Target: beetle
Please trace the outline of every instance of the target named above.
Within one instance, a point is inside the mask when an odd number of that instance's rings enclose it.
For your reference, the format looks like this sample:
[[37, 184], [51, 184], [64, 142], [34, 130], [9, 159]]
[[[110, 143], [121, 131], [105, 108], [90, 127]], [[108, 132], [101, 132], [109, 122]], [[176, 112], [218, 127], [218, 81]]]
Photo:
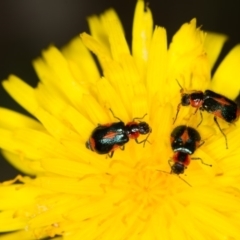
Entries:
[[[120, 119], [114, 115], [113, 111], [110, 109], [111, 112], [114, 117], [119, 120], [119, 122], [115, 122], [102, 125], [99, 124], [92, 132], [90, 137], [86, 143], [86, 147], [91, 150], [99, 154], [108, 154], [109, 157], [112, 158], [115, 150], [118, 148], [124, 150], [124, 145], [130, 140], [128, 139], [133, 139], [139, 144], [143, 143], [143, 147], [144, 146], [151, 132], [151, 128], [146, 122], [136, 121], [145, 118], [146, 114], [141, 118], [135, 118], [130, 122], [126, 124]], [[139, 143], [138, 136], [148, 134], [146, 138]]]
[[175, 127], [171, 133], [170, 141], [172, 150], [173, 150], [174, 154], [172, 158], [168, 162], [171, 169], [171, 174], [183, 174], [185, 170], [190, 163], [191, 160], [200, 160], [202, 164], [209, 166], [213, 166], [212, 165], [202, 162], [204, 161], [200, 158], [190, 158], [190, 154], [191, 156], [195, 151], [198, 148], [204, 144], [204, 141], [201, 141], [201, 137], [198, 131], [195, 129], [191, 127], [185, 125], [182, 125]]
[[214, 120], [223, 136], [224, 136], [226, 145], [226, 149], [228, 149], [228, 145], [227, 138], [225, 134], [221, 128], [218, 122], [217, 117], [222, 119], [229, 123], [233, 123], [237, 121], [239, 119], [240, 113], [240, 109], [238, 105], [233, 101], [224, 96], [214, 92], [210, 90], [206, 90], [205, 92], [199, 91], [194, 91], [190, 93], [185, 93], [182, 87], [179, 83], [177, 80], [177, 82], [181, 89], [180, 91], [181, 95], [181, 102], [178, 104], [177, 111], [173, 124], [174, 124], [177, 118], [181, 106], [191, 106], [197, 109], [194, 114], [200, 109], [200, 113], [201, 119], [197, 127], [201, 124], [203, 119], [202, 112], [203, 111], [205, 111], [214, 115]]
[[204, 142], [202, 141], [201, 143], [201, 137], [198, 131], [195, 129], [191, 127], [185, 125], [182, 125], [175, 127], [171, 133], [170, 141], [172, 150], [175, 152], [181, 151], [179, 152], [184, 152], [191, 155], [192, 154], [194, 153], [196, 149], [200, 147]]

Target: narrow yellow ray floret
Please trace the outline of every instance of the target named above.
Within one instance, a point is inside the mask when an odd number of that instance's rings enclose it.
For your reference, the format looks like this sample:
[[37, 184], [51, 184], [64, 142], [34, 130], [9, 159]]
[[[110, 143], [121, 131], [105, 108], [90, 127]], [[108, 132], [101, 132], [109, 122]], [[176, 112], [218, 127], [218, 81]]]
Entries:
[[[220, 65], [211, 82], [211, 69], [215, 63], [227, 38], [226, 36], [212, 33], [207, 34], [197, 27], [196, 18], [182, 25], [168, 45], [166, 28], [154, 25], [151, 11], [142, 0], [138, 0], [134, 16], [131, 48], [127, 42], [121, 22], [115, 11], [111, 9], [98, 16], [92, 16], [88, 18], [91, 34], [82, 33], [61, 50], [51, 46], [42, 52], [42, 57], [34, 60], [33, 64], [40, 81], [36, 88], [30, 87], [19, 78], [11, 75], [8, 80], [3, 81], [3, 86], [10, 95], [36, 119], [34, 119], [0, 107], [0, 147], [5, 158], [14, 166], [26, 174], [0, 184], [0, 232], [6, 234], [0, 236], [1, 240], [18, 239], [43, 239], [47, 237], [56, 240], [92, 240], [96, 239], [113, 240], [179, 239], [200, 240], [204, 239], [219, 240], [240, 240], [240, 196], [239, 192], [240, 174], [239, 147], [240, 123], [228, 124], [219, 118], [219, 123], [227, 137], [229, 149], [225, 149], [225, 139], [213, 119], [213, 114], [203, 112], [203, 121], [199, 127], [200, 114], [191, 107], [181, 107], [175, 125], [173, 122], [181, 96], [179, 91], [204, 91], [209, 88], [234, 100], [239, 90], [239, 46], [234, 47]], [[130, 122], [136, 117], [148, 124], [152, 130], [144, 146], [131, 139], [125, 145], [124, 150], [116, 149], [112, 158], [87, 149], [86, 144], [93, 130], [99, 125], [122, 121], [126, 124]], [[174, 152], [171, 148], [170, 139], [171, 132], [177, 125], [187, 125], [196, 129], [205, 143], [191, 155], [192, 160], [185, 172], [179, 176], [170, 173], [169, 160], [173, 159]], [[92, 52], [96, 56], [101, 68], [101, 74], [93, 57]], [[146, 136], [140, 136], [138, 140], [143, 141]], [[213, 167], [202, 164], [201, 160], [205, 163]]]
[[236, 45], [230, 52], [227, 56], [221, 63], [213, 77], [212, 84], [212, 89], [226, 96], [231, 99], [235, 99], [239, 94], [239, 87], [237, 88], [235, 84], [228, 84], [234, 82], [238, 83], [238, 79], [240, 79], [240, 71], [236, 71], [240, 64], [240, 45]]

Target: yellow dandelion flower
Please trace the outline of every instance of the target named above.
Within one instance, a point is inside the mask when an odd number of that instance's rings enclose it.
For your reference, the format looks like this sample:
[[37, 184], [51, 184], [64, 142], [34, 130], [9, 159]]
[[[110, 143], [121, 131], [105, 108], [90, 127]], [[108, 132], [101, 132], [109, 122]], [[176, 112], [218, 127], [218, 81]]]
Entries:
[[[181, 107], [174, 126], [173, 121], [181, 97], [179, 83], [186, 92], [196, 90], [203, 91], [210, 89], [231, 99], [235, 99], [238, 95], [240, 74], [239, 68], [240, 58], [240, 45], [236, 46], [222, 62], [211, 80], [210, 72], [218, 57], [222, 47], [227, 39], [224, 35], [205, 33], [198, 27], [195, 19], [182, 25], [168, 47], [166, 29], [156, 26], [154, 29], [150, 8], [144, 9], [144, 2], [139, 0], [136, 6], [133, 25], [131, 50], [126, 41], [121, 23], [114, 10], [108, 10], [100, 16], [93, 16], [88, 19], [92, 35], [85, 33], [72, 40], [68, 46], [60, 50], [52, 46], [42, 52], [42, 57], [34, 61], [34, 66], [41, 82], [34, 89], [14, 75], [2, 83], [6, 91], [36, 119], [28, 117], [7, 109], [0, 108], [0, 145], [3, 154], [9, 162], [26, 174], [0, 184], [0, 232], [4, 233], [0, 239], [42, 239], [48, 237], [57, 240], [88, 240], [101, 239], [105, 240], [188, 239], [200, 240], [205, 239], [229, 240], [240, 239], [240, 193], [239, 189], [240, 177], [239, 145], [240, 127], [239, 121], [230, 125], [218, 117], [218, 122], [226, 135], [229, 148], [225, 148], [225, 139], [213, 119], [213, 114], [203, 112], [203, 121], [199, 127], [200, 115], [193, 107]], [[124, 151], [116, 148], [112, 158], [106, 158], [107, 154], [99, 154], [86, 148], [85, 144], [98, 124], [118, 122], [109, 109], [126, 124], [136, 118], [142, 118], [153, 130], [145, 144], [137, 144], [132, 140], [126, 143]], [[180, 179], [176, 174], [170, 174], [169, 160], [173, 157], [170, 141], [170, 135], [174, 128], [180, 125], [186, 125], [196, 129], [205, 143], [194, 152], [190, 165]], [[90, 52], [96, 55], [102, 70], [101, 74]], [[214, 167], [206, 166], [193, 158], [201, 158], [203, 162]], [[139, 136], [139, 142], [144, 140], [146, 136]]]

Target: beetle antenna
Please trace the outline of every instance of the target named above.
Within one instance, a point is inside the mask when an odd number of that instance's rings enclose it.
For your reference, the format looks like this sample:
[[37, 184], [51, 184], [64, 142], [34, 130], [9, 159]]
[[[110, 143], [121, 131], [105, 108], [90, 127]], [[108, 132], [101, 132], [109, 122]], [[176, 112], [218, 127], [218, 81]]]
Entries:
[[178, 177], [188, 185], [191, 187], [192, 187], [187, 181], [178, 175]]
[[148, 141], [148, 139], [152, 131], [152, 130], [151, 128], [147, 136], [144, 141], [143, 146], [144, 148], [145, 146], [146, 141], [147, 142], [151, 143]]
[[144, 117], [138, 118], [139, 117], [133, 118], [132, 122], [134, 122], [136, 120], [141, 120], [145, 118], [146, 115], [147, 117], [147, 113], [142, 116]]
[[121, 122], [122, 122], [122, 120], [114, 115], [114, 114], [111, 108], [109, 108], [109, 111], [112, 113], [113, 117], [117, 119]]
[[183, 90], [183, 88], [177, 79], [176, 80], [176, 81], [179, 86], [181, 90], [182, 92]]
[[[185, 182], [188, 186], [192, 187], [193, 186], [189, 184], [186, 180], [182, 178], [178, 175], [177, 175], [181, 180]], [[162, 170], [156, 170], [167, 174], [173, 174], [172, 171], [170, 173]], [[176, 175], [176, 174], [175, 173], [175, 175]]]

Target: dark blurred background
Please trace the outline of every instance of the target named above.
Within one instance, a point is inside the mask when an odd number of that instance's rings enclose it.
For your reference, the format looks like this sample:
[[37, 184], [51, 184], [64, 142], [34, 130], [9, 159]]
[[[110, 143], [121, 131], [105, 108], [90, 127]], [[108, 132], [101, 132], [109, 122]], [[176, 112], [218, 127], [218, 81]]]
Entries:
[[[52, 43], [59, 47], [67, 43], [71, 38], [84, 31], [88, 31], [88, 27], [86, 21], [86, 17], [92, 14], [99, 14], [106, 9], [112, 7], [116, 10], [120, 17], [124, 26], [128, 41], [131, 41], [131, 33], [133, 14], [136, 0], [31, 0], [0, 0], [0, 80], [6, 79], [10, 73], [16, 74], [34, 87], [37, 83], [37, 78], [31, 64], [32, 59], [40, 55], [41, 50]], [[199, 27], [201, 24], [203, 29], [209, 31], [224, 33], [230, 36], [230, 40], [224, 48], [223, 57], [226, 52], [240, 40], [240, 1], [238, 0], [169, 0], [149, 0], [148, 2], [153, 14], [155, 24], [166, 27], [168, 32], [168, 39], [170, 40], [174, 32], [185, 22], [190, 21], [193, 17], [197, 18]], [[7, 107], [25, 113], [25, 111], [8, 96], [0, 86], [0, 106]], [[18, 173], [5, 161], [0, 158], [0, 181], [15, 177], [14, 176]]]

